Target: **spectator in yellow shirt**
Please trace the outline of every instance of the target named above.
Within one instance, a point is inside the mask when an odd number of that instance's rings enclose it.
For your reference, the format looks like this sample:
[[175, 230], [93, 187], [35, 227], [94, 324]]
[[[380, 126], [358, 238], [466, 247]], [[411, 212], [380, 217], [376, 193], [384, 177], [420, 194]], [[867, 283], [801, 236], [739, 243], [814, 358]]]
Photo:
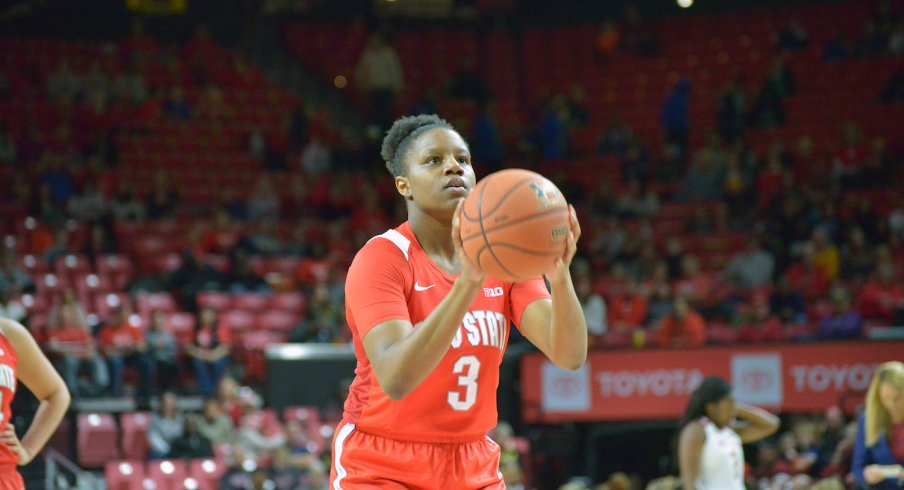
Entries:
[[840, 266], [839, 250], [830, 240], [826, 231], [822, 228], [818, 228], [813, 231], [812, 240], [815, 250], [814, 264], [816, 268], [821, 269], [830, 283], [838, 277]]

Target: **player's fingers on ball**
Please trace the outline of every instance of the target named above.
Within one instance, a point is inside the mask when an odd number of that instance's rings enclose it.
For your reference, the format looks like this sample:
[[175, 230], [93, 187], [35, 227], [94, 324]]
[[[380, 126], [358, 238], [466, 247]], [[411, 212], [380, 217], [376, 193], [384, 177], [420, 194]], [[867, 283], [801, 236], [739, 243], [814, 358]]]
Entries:
[[566, 238], [566, 247], [564, 257], [569, 258], [575, 254], [576, 250], [576, 244], [575, 237], [573, 232], [569, 232]]
[[463, 246], [459, 226], [455, 223], [453, 223], [452, 234], [453, 245], [457, 248], [462, 248]]
[[570, 216], [571, 226], [572, 230], [575, 234], [576, 239], [580, 237], [581, 233], [581, 229], [579, 221], [577, 217], [576, 211], [574, 207], [570, 204]]

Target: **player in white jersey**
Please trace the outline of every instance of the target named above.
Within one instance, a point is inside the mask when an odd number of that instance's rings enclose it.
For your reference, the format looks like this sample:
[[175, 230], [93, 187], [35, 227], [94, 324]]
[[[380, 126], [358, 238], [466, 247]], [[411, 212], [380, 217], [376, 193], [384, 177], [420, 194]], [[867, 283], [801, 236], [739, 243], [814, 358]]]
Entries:
[[778, 430], [780, 421], [776, 416], [762, 409], [734, 401], [731, 384], [718, 377], [707, 377], [693, 392], [687, 406], [685, 414], [679, 425], [678, 458], [682, 487], [686, 490], [744, 490], [744, 455], [742, 445], [765, 438]]

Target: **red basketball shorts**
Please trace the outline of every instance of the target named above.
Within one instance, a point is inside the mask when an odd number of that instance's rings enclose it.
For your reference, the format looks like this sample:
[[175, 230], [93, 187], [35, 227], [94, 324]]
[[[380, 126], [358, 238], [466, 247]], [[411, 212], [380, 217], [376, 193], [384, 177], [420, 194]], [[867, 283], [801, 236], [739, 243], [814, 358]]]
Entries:
[[500, 447], [488, 437], [476, 441], [460, 443], [434, 443], [398, 441], [355, 430], [355, 425], [342, 420], [333, 438], [332, 454], [333, 460], [330, 477], [330, 490], [385, 489], [415, 489], [424, 490], [445, 489], [468, 490], [486, 489], [493, 490], [505, 488], [499, 468]]
[[14, 464], [0, 464], [0, 490], [24, 490], [25, 488], [23, 479], [17, 470], [17, 466]]

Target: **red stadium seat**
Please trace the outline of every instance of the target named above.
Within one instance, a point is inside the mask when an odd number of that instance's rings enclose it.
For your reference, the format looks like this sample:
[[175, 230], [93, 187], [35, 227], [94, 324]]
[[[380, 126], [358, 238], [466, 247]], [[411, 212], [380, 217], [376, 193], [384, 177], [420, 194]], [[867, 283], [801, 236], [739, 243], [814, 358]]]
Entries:
[[218, 271], [222, 273], [228, 272], [229, 266], [229, 259], [226, 255], [218, 254], [206, 254], [200, 258], [202, 262], [212, 267]]
[[35, 255], [28, 254], [21, 257], [18, 264], [30, 275], [34, 277], [50, 272], [50, 269], [44, 259]]
[[111, 283], [107, 280], [105, 276], [100, 276], [93, 273], [87, 273], [83, 274], [77, 274], [73, 279], [73, 284], [76, 290], [77, 296], [83, 305], [94, 305], [96, 297], [104, 295], [114, 289]]
[[94, 311], [100, 318], [105, 319], [109, 317], [115, 309], [123, 305], [126, 305], [128, 309], [132, 310], [132, 300], [126, 293], [122, 293], [108, 292], [109, 293], [94, 296], [94, 301], [93, 303]]
[[33, 313], [28, 316], [26, 325], [31, 333], [37, 340], [40, 344], [43, 340], [49, 323], [49, 314], [41, 312], [43, 313]]
[[49, 298], [43, 295], [25, 294], [21, 298], [22, 305], [23, 305], [29, 313], [29, 316], [40, 313], [45, 314], [49, 312], [50, 306]]
[[284, 421], [288, 423], [289, 421], [296, 420], [312, 426], [319, 426], [320, 422], [320, 413], [317, 407], [311, 406], [288, 406], [283, 409], [282, 416]]
[[54, 269], [59, 276], [74, 276], [78, 274], [83, 275], [91, 272], [91, 266], [86, 256], [77, 254], [70, 254], [57, 258]]
[[150, 422], [149, 414], [145, 412], [136, 412], [132, 413], [124, 413], [121, 417], [121, 445], [123, 456], [128, 459], [141, 460], [146, 459], [149, 447], [148, 442], [147, 433]]
[[264, 381], [266, 374], [266, 363], [265, 350], [268, 345], [286, 341], [285, 336], [273, 331], [261, 330], [249, 330], [239, 331], [234, 344], [238, 347], [235, 353], [235, 357], [243, 364], [246, 370], [246, 374], [249, 378]]
[[295, 257], [274, 257], [265, 259], [264, 259], [261, 267], [264, 274], [271, 273], [279, 273], [286, 277], [293, 277], [298, 267], [299, 259]]
[[216, 490], [219, 486], [220, 479], [227, 469], [226, 465], [216, 459], [209, 458], [205, 459], [197, 459], [189, 461], [189, 476], [197, 482], [199, 490]]
[[231, 330], [236, 331], [250, 330], [255, 328], [255, 315], [241, 310], [231, 310], [220, 313], [219, 320]]
[[268, 305], [271, 310], [275, 310], [284, 311], [298, 315], [302, 314], [305, 308], [306, 302], [305, 296], [299, 292], [286, 292], [284, 293], [278, 293], [271, 296]]
[[817, 329], [816, 325], [806, 324], [789, 324], [784, 327], [783, 335], [786, 340], [810, 340], [816, 333]]
[[118, 290], [122, 290], [132, 277], [134, 269], [132, 262], [126, 255], [109, 254], [111, 255], [102, 255], [97, 258], [96, 263], [97, 271], [98, 275], [104, 277]]
[[170, 293], [162, 292], [156, 292], [154, 293], [146, 293], [140, 294], [137, 298], [137, 302], [138, 312], [144, 317], [149, 317], [152, 312], [156, 311], [173, 312], [177, 310], [177, 303]]
[[185, 485], [187, 474], [185, 462], [180, 460], [160, 460], [148, 462], [147, 467], [147, 477], [154, 481], [156, 490], [181, 490], [191, 485]]
[[107, 461], [121, 458], [119, 443], [118, 431], [115, 420], [111, 414], [99, 413], [80, 413], [77, 417], [77, 461], [84, 468], [101, 468]]
[[256, 316], [256, 328], [260, 328], [273, 331], [287, 333], [291, 331], [298, 323], [298, 316], [294, 314], [282, 311], [267, 311]]
[[152, 257], [152, 269], [156, 271], [172, 272], [178, 269], [182, 264], [182, 256], [177, 253], [166, 253], [158, 255]]
[[60, 276], [54, 273], [47, 273], [35, 279], [35, 286], [37, 294], [44, 296], [47, 298], [55, 298], [62, 294], [64, 288], [68, 287], [69, 282], [66, 276]]
[[738, 330], [729, 324], [719, 323], [713, 323], [707, 326], [707, 342], [713, 344], [729, 344], [737, 342], [738, 338]]
[[618, 348], [631, 346], [633, 341], [633, 337], [631, 333], [619, 331], [610, 330], [600, 336], [600, 346], [606, 348]]
[[263, 352], [268, 345], [286, 341], [286, 335], [271, 331], [253, 329], [239, 332], [238, 339], [238, 344], [247, 351], [256, 351]]
[[104, 475], [106, 482], [106, 488], [110, 490], [145, 490], [143, 483], [145, 476], [145, 468], [143, 460], [129, 460], [125, 461], [115, 460], [109, 460], [104, 465]]
[[231, 307], [234, 309], [257, 313], [265, 309], [269, 301], [269, 297], [267, 295], [251, 293], [233, 295]]
[[196, 323], [196, 319], [193, 314], [184, 312], [172, 312], [166, 314], [166, 330], [172, 333], [178, 343], [189, 341], [192, 337]]
[[223, 311], [231, 308], [232, 304], [232, 295], [226, 293], [206, 291], [198, 294], [196, 299], [198, 307], [207, 307], [212, 308], [218, 311]]
[[57, 428], [51, 436], [47, 444], [47, 446], [55, 449], [68, 458], [72, 460], [76, 459], [71, 443], [74, 432], [74, 421], [69, 417], [64, 417]]
[[179, 243], [175, 243], [165, 237], [150, 235], [139, 236], [134, 238], [135, 254], [139, 257], [155, 257], [169, 253], [177, 253], [181, 247]]
[[334, 426], [333, 421], [326, 423], [322, 420], [319, 410], [315, 407], [309, 406], [291, 406], [283, 409], [282, 415], [283, 419], [287, 425], [295, 421], [299, 422], [304, 430], [309, 435], [311, 443], [313, 443], [312, 452], [318, 453], [323, 450], [329, 431], [321, 430], [325, 427], [329, 429]]

